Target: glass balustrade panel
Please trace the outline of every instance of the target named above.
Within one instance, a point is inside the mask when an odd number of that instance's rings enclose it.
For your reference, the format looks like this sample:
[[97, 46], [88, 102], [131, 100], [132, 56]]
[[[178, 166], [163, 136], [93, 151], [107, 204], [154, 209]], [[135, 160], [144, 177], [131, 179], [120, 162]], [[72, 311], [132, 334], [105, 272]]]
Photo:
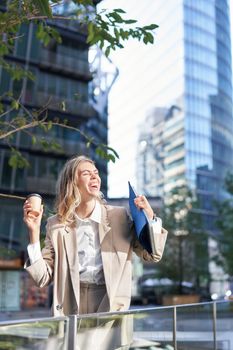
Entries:
[[216, 305], [216, 336], [217, 350], [229, 350], [233, 349], [233, 300], [231, 301], [225, 301], [217, 302]]
[[208, 303], [193, 304], [178, 306], [176, 307], [177, 313], [176, 312], [177, 318], [176, 333], [177, 349], [182, 350], [201, 350], [199, 349], [211, 350], [215, 349], [214, 346], [213, 318], [213, 317], [213, 303]]
[[131, 310], [131, 313], [103, 314], [100, 313], [93, 317], [87, 316], [77, 318], [77, 349], [84, 350], [93, 349], [98, 350], [128, 349], [132, 350], [141, 349], [168, 349], [168, 345], [172, 350], [173, 338], [173, 308], [157, 308], [151, 309], [147, 309]]
[[67, 349], [68, 339], [68, 319], [64, 319], [60, 320], [45, 319], [41, 320], [20, 322], [5, 324], [7, 323], [1, 324], [0, 322], [0, 349], [17, 349], [24, 350], [28, 349], [33, 350], [49, 350], [56, 349], [63, 350]]

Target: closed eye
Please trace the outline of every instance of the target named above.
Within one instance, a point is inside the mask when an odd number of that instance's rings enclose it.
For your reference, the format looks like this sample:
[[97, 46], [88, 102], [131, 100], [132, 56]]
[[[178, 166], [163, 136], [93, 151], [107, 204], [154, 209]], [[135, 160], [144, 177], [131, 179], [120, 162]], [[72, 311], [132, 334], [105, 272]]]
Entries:
[[85, 170], [84, 171], [83, 170], [81, 174], [85, 176], [89, 176], [93, 173], [93, 174], [98, 175], [99, 174], [98, 170], [96, 170], [92, 172], [93, 171]]

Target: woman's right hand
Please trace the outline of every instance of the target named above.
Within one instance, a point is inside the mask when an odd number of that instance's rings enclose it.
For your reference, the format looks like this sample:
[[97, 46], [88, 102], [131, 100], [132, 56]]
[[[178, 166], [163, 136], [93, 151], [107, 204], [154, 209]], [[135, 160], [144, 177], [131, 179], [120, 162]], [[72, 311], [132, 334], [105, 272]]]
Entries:
[[43, 205], [41, 205], [41, 207], [40, 212], [38, 216], [34, 216], [31, 212], [32, 212], [32, 207], [29, 201], [26, 200], [24, 203], [23, 210], [23, 215], [24, 213], [23, 219], [28, 229], [29, 233], [30, 244], [31, 243], [35, 243], [39, 241], [40, 239], [40, 231], [41, 221], [43, 213]]

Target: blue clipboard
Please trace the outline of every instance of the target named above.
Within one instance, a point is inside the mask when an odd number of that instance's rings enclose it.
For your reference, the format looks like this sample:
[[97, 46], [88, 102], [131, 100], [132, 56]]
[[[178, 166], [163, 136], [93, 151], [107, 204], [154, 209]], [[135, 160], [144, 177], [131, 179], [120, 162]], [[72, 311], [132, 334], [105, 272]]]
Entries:
[[138, 209], [134, 203], [134, 199], [138, 196], [137, 195], [130, 183], [131, 182], [128, 182], [129, 190], [129, 206], [132, 218], [134, 222], [135, 230], [138, 239], [141, 245], [150, 253], [152, 253], [152, 247], [150, 237], [150, 226], [149, 221], [146, 215], [143, 210]]

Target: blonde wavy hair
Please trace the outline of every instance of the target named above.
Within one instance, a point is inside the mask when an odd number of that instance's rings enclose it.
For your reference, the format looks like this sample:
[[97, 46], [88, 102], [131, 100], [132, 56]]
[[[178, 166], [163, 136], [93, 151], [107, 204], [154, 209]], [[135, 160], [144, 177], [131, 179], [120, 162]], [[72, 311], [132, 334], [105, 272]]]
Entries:
[[[66, 222], [70, 223], [74, 222], [74, 216], [75, 210], [81, 202], [81, 196], [77, 185], [78, 181], [78, 173], [77, 169], [81, 162], [89, 162], [95, 165], [95, 162], [91, 159], [83, 155], [77, 156], [72, 158], [66, 162], [59, 176], [56, 187], [56, 192], [55, 209], [59, 218], [62, 223]], [[103, 200], [103, 195], [100, 191], [97, 198], [101, 203]]]

